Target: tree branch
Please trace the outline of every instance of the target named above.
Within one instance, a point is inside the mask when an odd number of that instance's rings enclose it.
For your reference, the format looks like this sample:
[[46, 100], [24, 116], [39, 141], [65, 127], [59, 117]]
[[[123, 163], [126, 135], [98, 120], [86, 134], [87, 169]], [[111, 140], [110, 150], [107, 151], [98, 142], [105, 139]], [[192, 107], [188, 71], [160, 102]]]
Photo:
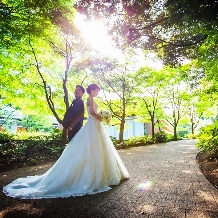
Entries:
[[186, 43], [179, 43], [175, 41], [175, 43], [171, 42], [172, 41], [167, 41], [153, 36], [149, 36], [150, 39], [154, 39], [164, 43], [168, 45], [165, 46], [170, 45], [174, 47], [189, 47], [195, 45], [204, 40], [209, 36], [205, 35], [203, 36], [197, 40], [192, 42]]
[[35, 51], [31, 43], [30, 38], [30, 34], [29, 37], [29, 44], [31, 48], [35, 61], [36, 64], [35, 65], [38, 73], [42, 80], [43, 84], [44, 91], [46, 96], [46, 98], [48, 105], [55, 117], [59, 123], [62, 123], [62, 121], [59, 117], [55, 110], [53, 102], [51, 99], [51, 95], [50, 98], [47, 91], [48, 86], [47, 88], [47, 84], [46, 81], [45, 81], [43, 76], [40, 70], [37, 58], [35, 52]]
[[156, 25], [165, 21], [169, 19], [170, 18], [166, 17], [165, 18], [158, 20], [155, 22], [149, 24], [143, 27], [139, 28], [129, 28], [129, 30], [130, 32], [135, 31], [137, 31], [147, 29], [153, 26], [157, 26]]

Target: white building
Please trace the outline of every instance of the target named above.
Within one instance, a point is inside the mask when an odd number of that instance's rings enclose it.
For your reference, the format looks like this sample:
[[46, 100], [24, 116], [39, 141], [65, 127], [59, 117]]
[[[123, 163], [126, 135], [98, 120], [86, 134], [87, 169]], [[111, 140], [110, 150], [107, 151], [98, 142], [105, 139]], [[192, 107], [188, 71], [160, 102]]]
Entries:
[[[125, 123], [125, 128], [123, 138], [125, 140], [129, 139], [131, 137], [142, 136], [146, 135], [147, 130], [146, 132], [145, 124], [140, 122], [134, 121], [134, 117], [127, 117]], [[114, 138], [119, 139], [119, 129], [116, 128], [118, 127], [112, 126], [111, 127], [105, 126], [106, 129], [109, 136], [116, 137]]]

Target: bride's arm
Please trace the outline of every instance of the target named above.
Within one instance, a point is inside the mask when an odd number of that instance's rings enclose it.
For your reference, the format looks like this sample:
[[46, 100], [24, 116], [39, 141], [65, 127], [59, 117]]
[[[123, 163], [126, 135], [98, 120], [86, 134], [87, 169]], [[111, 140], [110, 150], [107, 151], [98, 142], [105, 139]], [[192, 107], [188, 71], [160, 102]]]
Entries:
[[96, 114], [93, 107], [93, 98], [91, 97], [90, 96], [87, 100], [87, 104], [89, 107], [89, 111], [92, 116], [99, 120], [101, 120], [101, 119], [100, 115]]

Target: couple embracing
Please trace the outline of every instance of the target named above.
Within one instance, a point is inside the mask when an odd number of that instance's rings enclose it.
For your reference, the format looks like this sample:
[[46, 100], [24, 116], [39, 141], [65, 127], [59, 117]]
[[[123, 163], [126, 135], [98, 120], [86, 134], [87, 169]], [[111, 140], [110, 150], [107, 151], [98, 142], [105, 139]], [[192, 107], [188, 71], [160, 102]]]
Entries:
[[81, 98], [85, 91], [83, 87], [79, 85], [76, 88], [74, 93], [76, 98], [72, 103], [71, 107], [66, 112], [63, 125], [69, 130], [68, 133], [69, 142], [61, 155], [54, 165], [45, 173], [42, 175], [29, 176], [25, 178], [19, 178], [7, 185], [3, 187], [3, 192], [10, 197], [25, 199], [55, 198], [60, 197], [80, 196], [88, 194], [94, 194], [110, 190], [112, 185], [118, 185], [121, 180], [129, 178], [129, 174], [105, 129], [101, 121], [101, 117], [97, 114], [98, 106], [94, 100], [101, 89], [95, 84], [90, 84], [86, 90], [89, 95], [86, 105], [87, 106], [88, 118], [86, 124], [82, 127], [82, 123], [84, 116], [84, 104]]

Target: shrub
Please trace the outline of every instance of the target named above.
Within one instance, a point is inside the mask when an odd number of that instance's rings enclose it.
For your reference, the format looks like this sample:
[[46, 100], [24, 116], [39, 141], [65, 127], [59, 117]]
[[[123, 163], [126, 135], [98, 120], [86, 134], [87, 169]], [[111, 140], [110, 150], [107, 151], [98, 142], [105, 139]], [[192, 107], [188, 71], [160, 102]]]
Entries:
[[139, 136], [135, 137], [132, 137], [125, 141], [123, 142], [129, 147], [142, 146], [147, 144], [147, 138], [149, 137], [145, 136]]
[[147, 138], [149, 137], [145, 136], [137, 136], [139, 137], [135, 137], [135, 146], [140, 146], [148, 144], [147, 143]]
[[59, 140], [12, 140], [8, 142], [3, 144], [0, 144], [0, 163], [3, 164], [1, 163], [7, 164], [13, 162], [20, 162], [27, 161], [32, 159], [36, 159], [38, 160], [43, 159], [47, 159], [56, 158], [60, 155], [64, 148], [65, 147], [61, 146], [61, 141]]
[[114, 144], [116, 149], [124, 149], [130, 147], [130, 142], [129, 144], [128, 140], [125, 140], [120, 143], [116, 142], [118, 143]]
[[52, 133], [26, 132], [19, 132], [15, 135], [13, 134], [2, 132], [0, 134], [0, 164], [15, 162], [19, 162], [26, 161], [34, 159], [38, 160], [41, 159], [49, 159], [58, 157], [60, 155], [64, 148], [61, 144], [61, 135], [62, 137], [61, 131], [55, 131]]
[[2, 143], [6, 141], [10, 141], [13, 137], [13, 134], [11, 134], [7, 132], [0, 132], [0, 143]]
[[1, 139], [7, 141], [14, 139], [13, 140], [47, 140], [60, 140], [62, 137], [62, 131], [58, 130], [59, 129], [55, 129], [51, 132], [27, 132], [21, 131], [23, 132], [17, 132], [16, 134], [12, 134], [4, 132], [2, 134], [0, 131], [0, 141]]
[[218, 121], [217, 121], [212, 124], [201, 128], [200, 130], [199, 137], [199, 142], [195, 145], [199, 148], [204, 152], [212, 151], [213, 152], [217, 155], [218, 155]]
[[171, 134], [167, 134], [167, 142], [172, 141], [182, 140], [183, 138], [181, 136], [177, 135], [177, 138], [173, 137], [175, 136]]
[[161, 131], [156, 133], [155, 132], [154, 139], [156, 143], [168, 142], [167, 141], [167, 134], [165, 132]]
[[147, 144], [153, 144], [154, 143], [154, 139], [153, 141], [152, 136], [149, 135], [149, 137], [148, 135], [146, 140]]
[[197, 135], [195, 134], [190, 133], [190, 134], [185, 135], [185, 138], [192, 139], [196, 139], [197, 137]]
[[122, 140], [124, 141], [120, 143], [119, 144], [117, 139], [111, 136], [110, 137], [111, 139], [116, 148], [117, 149], [121, 149], [130, 147], [141, 146], [148, 144], [147, 142], [147, 138], [149, 137], [146, 136], [142, 136], [132, 137], [127, 140]]

